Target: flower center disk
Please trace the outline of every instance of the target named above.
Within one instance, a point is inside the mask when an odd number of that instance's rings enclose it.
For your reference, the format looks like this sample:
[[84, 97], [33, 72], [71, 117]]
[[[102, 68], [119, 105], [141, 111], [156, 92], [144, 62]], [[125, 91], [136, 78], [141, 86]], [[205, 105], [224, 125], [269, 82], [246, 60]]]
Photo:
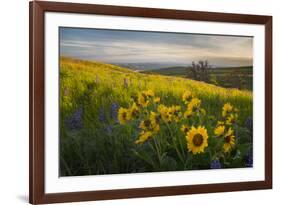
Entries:
[[199, 146], [202, 145], [203, 141], [203, 136], [199, 134], [196, 134], [193, 138], [193, 140], [192, 141], [195, 146]]
[[225, 141], [226, 143], [230, 143], [231, 139], [231, 136], [229, 135], [225, 137]]

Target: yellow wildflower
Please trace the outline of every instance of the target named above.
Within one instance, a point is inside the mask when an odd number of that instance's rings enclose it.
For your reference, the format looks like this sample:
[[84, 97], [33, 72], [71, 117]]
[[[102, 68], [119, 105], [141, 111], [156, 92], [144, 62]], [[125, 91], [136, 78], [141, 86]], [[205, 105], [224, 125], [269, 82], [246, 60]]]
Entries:
[[187, 125], [182, 125], [181, 127], [181, 131], [186, 134], [188, 132], [189, 128], [189, 126]]
[[167, 123], [170, 122], [171, 122], [171, 115], [168, 111], [168, 108], [162, 104], [158, 106], [158, 111], [160, 114], [163, 121]]
[[151, 127], [153, 131], [154, 132], [158, 132], [160, 129], [159, 122], [160, 120], [158, 115], [156, 114], [158, 113], [152, 112], [150, 114]]
[[144, 107], [148, 106], [149, 102], [149, 100], [148, 100], [146, 95], [144, 93], [140, 93], [138, 96], [138, 104], [143, 107]]
[[187, 146], [188, 150], [194, 154], [198, 154], [199, 153], [204, 152], [205, 148], [208, 147], [208, 134], [206, 129], [205, 128], [205, 127], [200, 126], [197, 128], [196, 129], [193, 125], [187, 134], [186, 137], [187, 142]]
[[206, 114], [206, 110], [202, 108], [200, 110], [201, 115], [205, 116]]
[[217, 124], [217, 126], [224, 125], [225, 124], [224, 121], [218, 121]]
[[181, 112], [180, 111], [181, 107], [179, 106], [174, 106], [174, 105], [168, 108], [169, 117], [170, 115], [172, 119], [170, 120], [176, 120], [174, 121], [178, 122], [181, 116]]
[[187, 118], [191, 117], [194, 113], [193, 112], [192, 110], [186, 110], [184, 113], [184, 117]]
[[187, 110], [194, 111], [198, 110], [199, 109], [201, 104], [201, 100], [197, 98], [192, 98], [192, 99], [188, 105], [187, 108]]
[[234, 147], [235, 143], [235, 136], [233, 135], [226, 135], [225, 138], [225, 142], [223, 146], [224, 151], [225, 153], [230, 152], [233, 147]]
[[152, 90], [148, 90], [143, 93], [148, 97], [153, 97], [154, 96], [154, 92]]
[[217, 137], [222, 136], [223, 136], [223, 135], [225, 131], [225, 126], [221, 125], [219, 126], [217, 126], [214, 131], [214, 133]]
[[238, 117], [238, 115], [236, 114], [231, 114], [227, 117], [226, 122], [226, 124], [230, 125], [236, 122], [236, 121]]
[[144, 120], [140, 122], [139, 128], [143, 129], [144, 130], [149, 130], [151, 127], [151, 120], [149, 119], [145, 120]]
[[137, 105], [135, 104], [137, 103], [133, 103], [132, 107], [130, 109], [131, 116], [132, 118], [137, 116], [139, 112], [139, 109]]
[[141, 144], [148, 140], [148, 139], [152, 137], [152, 132], [148, 131], [142, 131], [139, 136], [139, 139], [134, 142], [137, 144]]
[[182, 96], [182, 99], [185, 104], [186, 104], [190, 101], [192, 97], [192, 93], [188, 90], [184, 92]]
[[145, 131], [149, 131], [154, 132], [154, 133], [159, 131], [160, 128], [159, 123], [159, 117], [155, 112], [151, 112], [150, 117], [149, 119], [144, 120], [140, 122], [139, 128], [143, 129]]
[[156, 97], [155, 99], [154, 97], [154, 102], [156, 103], [160, 103], [160, 97]]
[[120, 124], [124, 124], [128, 121], [131, 120], [131, 113], [128, 109], [124, 108], [121, 107], [118, 111], [118, 119], [120, 123]]
[[222, 109], [222, 116], [225, 117], [231, 112], [233, 111], [233, 107], [230, 103], [226, 103], [226, 105], [225, 103]]
[[233, 135], [234, 131], [231, 127], [230, 127], [225, 135], [225, 137], [228, 136]]

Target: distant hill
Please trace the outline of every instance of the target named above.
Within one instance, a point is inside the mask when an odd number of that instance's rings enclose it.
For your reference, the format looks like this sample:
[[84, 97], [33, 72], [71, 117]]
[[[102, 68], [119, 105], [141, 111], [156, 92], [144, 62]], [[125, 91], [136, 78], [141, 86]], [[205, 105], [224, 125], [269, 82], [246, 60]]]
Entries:
[[154, 62], [156, 63], [151, 62], [153, 63], [111, 63], [111, 64], [127, 68], [134, 70], [143, 71], [154, 70], [159, 69], [163, 69], [173, 67], [173, 68], [179, 66], [190, 66], [186, 64], [176, 63], [160, 63]]
[[190, 70], [190, 67], [178, 66], [174, 67], [169, 67], [160, 69], [156, 69], [144, 71], [142, 71], [142, 73], [151, 74], [159, 74], [163, 75], [172, 76], [185, 77], [187, 72]]

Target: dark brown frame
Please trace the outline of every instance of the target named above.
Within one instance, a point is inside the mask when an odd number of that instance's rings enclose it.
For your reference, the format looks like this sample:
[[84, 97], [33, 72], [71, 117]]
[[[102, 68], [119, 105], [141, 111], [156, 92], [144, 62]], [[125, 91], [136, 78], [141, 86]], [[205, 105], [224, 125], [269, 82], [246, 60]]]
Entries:
[[[126, 7], [84, 4], [33, 1], [29, 4], [30, 13], [30, 33], [29, 37], [30, 55], [30, 114], [30, 127], [29, 158], [30, 162], [29, 169], [29, 201], [34, 204], [81, 201], [112, 199], [143, 197], [204, 193], [234, 191], [264, 189], [272, 189], [272, 16], [268, 16], [221, 13], [161, 9], [147, 8]], [[119, 16], [159, 18], [166, 19], [175, 19], [205, 21], [216, 22], [223, 22], [257, 24], [265, 26], [265, 124], [265, 181], [259, 181], [227, 183], [214, 184], [159, 187], [97, 191], [45, 194], [44, 189], [44, 97], [44, 16], [44, 12], [61, 12], [91, 14], [97, 14]]]

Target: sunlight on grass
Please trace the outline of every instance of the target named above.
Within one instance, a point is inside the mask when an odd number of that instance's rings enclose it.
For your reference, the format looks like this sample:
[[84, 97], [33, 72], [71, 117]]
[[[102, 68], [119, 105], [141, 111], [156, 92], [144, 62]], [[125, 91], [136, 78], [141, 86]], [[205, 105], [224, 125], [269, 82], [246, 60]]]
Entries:
[[[197, 133], [203, 133], [204, 138], [192, 142], [197, 142], [206, 139], [209, 134], [209, 148], [214, 142], [213, 135], [218, 121], [222, 119], [222, 108], [227, 102], [239, 111], [234, 127], [237, 143], [233, 153], [223, 154], [223, 167], [246, 167], [245, 161], [251, 147], [251, 129], [245, 128], [245, 124], [252, 115], [252, 92], [235, 89], [228, 89], [197, 81], [178, 77], [144, 74], [116, 66], [102, 63], [78, 60], [62, 57], [60, 62], [60, 161], [61, 175], [81, 175], [127, 173], [154, 171], [159, 171], [193, 169], [203, 169], [210, 168], [213, 161], [221, 158], [216, 149], [212, 150], [216, 155], [205, 152], [199, 155], [192, 155], [195, 148], [186, 149], [187, 140], [193, 140]], [[198, 119], [186, 121], [190, 127], [200, 122], [204, 128], [199, 128], [197, 124], [189, 134], [180, 132], [184, 121], [180, 120], [184, 115], [184, 110], [178, 121], [167, 125], [163, 122], [159, 127], [157, 138], [148, 135], [148, 130], [139, 127], [141, 121], [147, 119], [152, 112], [169, 112], [158, 109], [160, 103], [171, 110], [176, 108], [169, 108], [178, 105], [182, 111], [187, 106], [182, 100], [182, 95], [188, 90], [200, 100], [200, 108], [204, 109], [204, 118], [199, 115]], [[140, 101], [139, 97], [140, 93], [149, 90], [153, 91], [153, 97], [150, 104], [142, 108], [138, 104], [140, 117], [134, 119], [129, 123], [120, 123], [120, 117], [118, 113], [121, 107], [128, 110], [136, 102]], [[140, 140], [141, 132], [143, 138], [152, 138], [151, 143], [135, 143]], [[172, 135], [176, 138], [169, 142]], [[209, 158], [211, 154], [216, 158]]]

